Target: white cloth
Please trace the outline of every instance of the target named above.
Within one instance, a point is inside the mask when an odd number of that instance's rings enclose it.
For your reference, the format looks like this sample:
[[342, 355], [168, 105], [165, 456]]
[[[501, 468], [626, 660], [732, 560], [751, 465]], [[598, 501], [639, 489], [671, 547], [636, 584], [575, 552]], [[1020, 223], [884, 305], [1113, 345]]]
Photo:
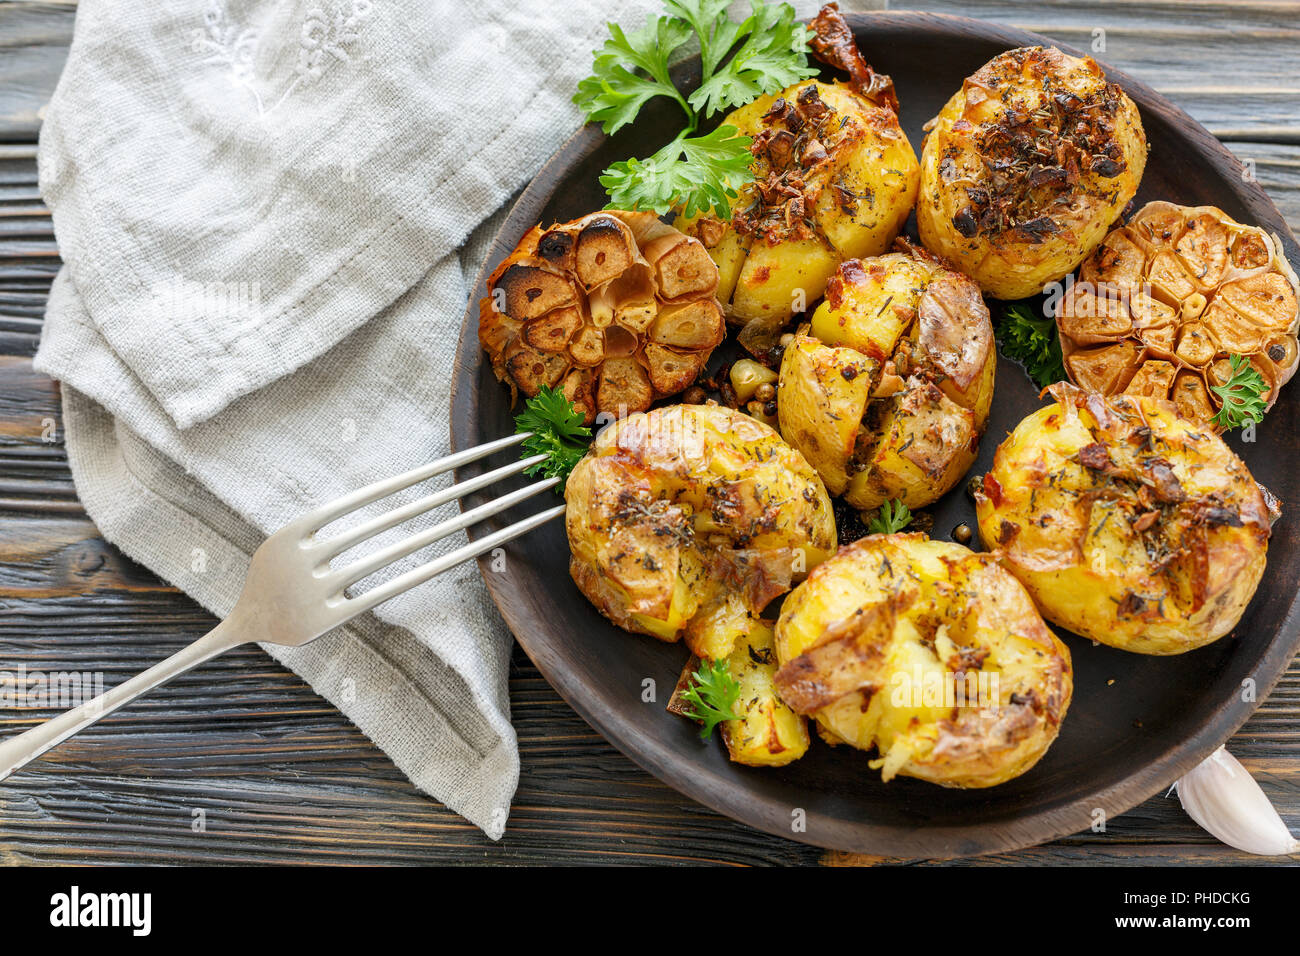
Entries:
[[[570, 99], [611, 19], [638, 27], [658, 0], [495, 0], [470, 4], [436, 0], [160, 0], [137, 4], [81, 0], [68, 63], [47, 112], [39, 153], [41, 185], [66, 265], [54, 284], [36, 367], [64, 383], [65, 439], [78, 493], [106, 539], [222, 616], [235, 604], [251, 552], [267, 533], [316, 504], [447, 452], [450, 375], [462, 310], [494, 224], [490, 217], [581, 121]], [[301, 649], [265, 647], [343, 711], [420, 787], [497, 838], [502, 834], [520, 768], [505, 684], [510, 642], [472, 563], [406, 594]], [[458, 535], [404, 566], [464, 543]]]

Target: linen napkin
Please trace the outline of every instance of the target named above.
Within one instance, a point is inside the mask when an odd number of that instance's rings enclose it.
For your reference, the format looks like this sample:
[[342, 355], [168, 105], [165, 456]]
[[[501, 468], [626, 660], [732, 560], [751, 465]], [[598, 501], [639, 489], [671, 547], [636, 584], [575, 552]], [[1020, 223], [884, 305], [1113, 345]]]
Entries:
[[[253, 550], [268, 533], [318, 503], [447, 453], [450, 375], [464, 303], [504, 203], [582, 120], [569, 100], [610, 20], [637, 27], [658, 0], [492, 0], [471, 5], [437, 0], [157, 0], [144, 5], [82, 0], [67, 65], [46, 114], [38, 155], [42, 193], [50, 207], [65, 266], [54, 282], [36, 368], [63, 382], [65, 441], [79, 496], [105, 538], [220, 616], [231, 611]], [[510, 640], [472, 563], [405, 594], [302, 648], [264, 647], [354, 721], [415, 784], [499, 839], [520, 770], [506, 686]], [[392, 575], [464, 543], [458, 534], [391, 570]], [[375, 544], [412, 532], [409, 524]]]

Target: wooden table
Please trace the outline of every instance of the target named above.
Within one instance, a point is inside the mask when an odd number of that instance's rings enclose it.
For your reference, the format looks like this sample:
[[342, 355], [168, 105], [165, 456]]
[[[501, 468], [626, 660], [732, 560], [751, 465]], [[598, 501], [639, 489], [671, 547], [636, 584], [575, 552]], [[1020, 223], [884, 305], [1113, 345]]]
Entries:
[[[821, 851], [737, 825], [671, 791], [609, 746], [562, 702], [518, 649], [510, 673], [510, 697], [524, 768], [506, 836], [499, 844], [418, 791], [334, 708], [256, 647], [228, 655], [107, 720], [0, 787], [0, 863], [767, 863], [857, 864], [877, 860]], [[48, 213], [38, 194], [34, 159], [40, 112], [55, 83], [71, 37], [75, 4], [0, 1], [0, 669], [104, 671], [106, 685], [120, 681], [200, 635], [215, 622], [207, 612], [102, 541], [77, 500], [62, 446], [58, 387], [32, 369], [47, 292], [60, 263]], [[1294, 67], [1300, 48], [1300, 1], [1205, 2], [1191, 1], [936, 2], [899, 5], [979, 16], [1037, 31], [1085, 49], [1104, 35], [1100, 59], [1143, 79], [1181, 104], [1246, 161], [1300, 234], [1300, 83]], [[1174, 799], [1159, 795], [1110, 823], [1107, 833], [1086, 833], [1022, 852], [956, 863], [1242, 863], [1259, 861], [1218, 844], [1192, 824]], [[1294, 831], [1300, 829], [1300, 663], [1296, 665], [1229, 746], [1258, 778]], [[50, 711], [0, 710], [0, 730], [13, 733], [51, 715]]]

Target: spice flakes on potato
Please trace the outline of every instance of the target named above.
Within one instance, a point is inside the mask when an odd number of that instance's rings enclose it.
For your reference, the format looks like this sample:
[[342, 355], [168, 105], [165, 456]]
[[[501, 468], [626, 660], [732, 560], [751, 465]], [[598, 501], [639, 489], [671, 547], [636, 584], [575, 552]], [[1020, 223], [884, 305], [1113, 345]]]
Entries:
[[1087, 638], [1133, 652], [1164, 655], [1184, 653], [1229, 634], [1244, 613], [1264, 572], [1271, 526], [1277, 515], [1277, 502], [1256, 483], [1245, 465], [1210, 428], [1179, 415], [1171, 402], [1142, 395], [1103, 396], [1063, 382], [1048, 388], [1055, 401], [1025, 418], [999, 447], [975, 497], [980, 538], [1029, 591], [1046, 619]]

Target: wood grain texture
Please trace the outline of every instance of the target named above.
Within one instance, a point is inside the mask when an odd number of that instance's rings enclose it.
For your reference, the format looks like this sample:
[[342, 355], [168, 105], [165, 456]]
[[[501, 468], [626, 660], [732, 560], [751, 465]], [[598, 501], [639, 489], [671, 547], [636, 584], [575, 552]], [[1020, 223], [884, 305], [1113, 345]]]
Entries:
[[[514, 655], [509, 688], [524, 770], [506, 836], [499, 844], [419, 792], [345, 718], [262, 652], [247, 647], [179, 680], [58, 749], [0, 788], [0, 863], [570, 863], [865, 864], [901, 862], [831, 853], [765, 835], [720, 817], [660, 784], [609, 746], [561, 701], [520, 651]], [[135, 673], [204, 632], [214, 621], [204, 610], [102, 541], [77, 504], [61, 443], [57, 387], [31, 370], [46, 294], [59, 262], [49, 220], [36, 188], [34, 141], [40, 109], [56, 81], [71, 33], [73, 4], [0, 2], [0, 669], [101, 671], [109, 684]], [[1300, 234], [1300, 121], [1294, 112], [1296, 73], [1279, 59], [1296, 50], [1300, 3], [1062, 3], [892, 3], [993, 18], [1086, 47], [1096, 18], [1106, 26], [1109, 49], [1099, 56], [1169, 94], [1256, 165], [1257, 177]], [[1261, 862], [1216, 843], [1186, 818], [1175, 798], [1156, 797], [1109, 823], [1105, 833], [1085, 832], [1043, 847], [946, 865], [1101, 863], [1240, 864]], [[1300, 661], [1230, 744], [1295, 829], [1300, 829]], [[14, 731], [53, 714], [52, 710], [0, 709], [0, 732]], [[197, 810], [207, 829], [195, 832]]]
[[0, 141], [34, 141], [39, 130], [42, 111], [57, 82], [71, 42], [76, 8], [75, 0], [67, 2], [15, 2], [4, 0], [0, 5]]

